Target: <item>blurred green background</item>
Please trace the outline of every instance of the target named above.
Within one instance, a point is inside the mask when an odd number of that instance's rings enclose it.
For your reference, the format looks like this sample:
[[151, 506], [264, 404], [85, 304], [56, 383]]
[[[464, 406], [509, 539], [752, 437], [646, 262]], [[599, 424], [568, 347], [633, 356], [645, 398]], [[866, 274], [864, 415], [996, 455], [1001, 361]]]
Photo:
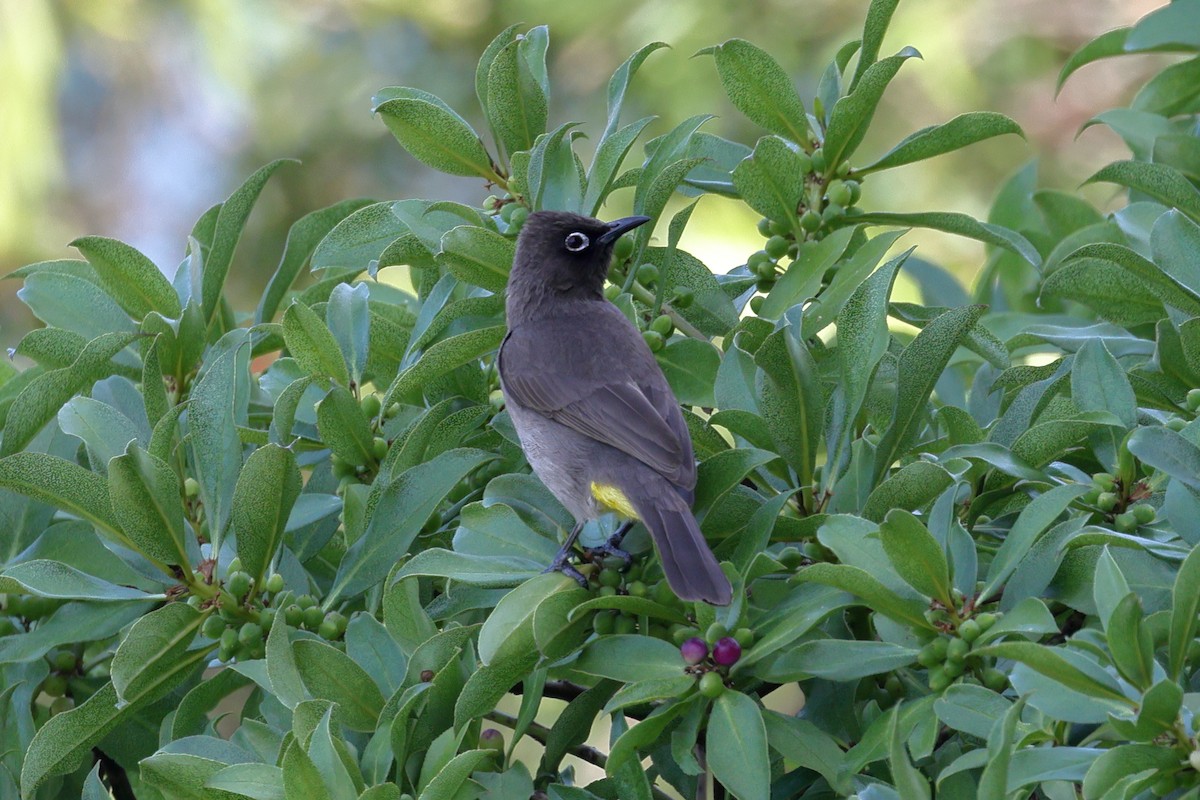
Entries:
[[[145, 251], [169, 276], [175, 272], [193, 221], [259, 165], [281, 156], [299, 157], [304, 165], [285, 169], [269, 184], [239, 249], [231, 279], [251, 309], [275, 265], [289, 223], [306, 212], [348, 197], [452, 199], [477, 205], [489, 192], [478, 182], [436, 174], [407, 156], [370, 112], [370, 96], [379, 88], [400, 83], [435, 92], [483, 131], [473, 89], [474, 65], [481, 50], [500, 29], [515, 22], [550, 25], [551, 125], [578, 119], [595, 132], [603, 121], [607, 77], [636, 47], [659, 39], [673, 46], [647, 60], [630, 93], [628, 118], [657, 114], [647, 139], [695, 113], [717, 113], [705, 130], [752, 144], [760, 133], [726, 101], [710, 58], [690, 58], [699, 48], [739, 36], [768, 49], [794, 76], [806, 102], [838, 45], [858, 35], [869, 0], [613, 0], [585, 3], [556, 0], [145, 0], [0, 0], [0, 274], [38, 260], [77, 256], [66, 244], [84, 233], [118, 237]], [[1041, 160], [1043, 186], [1073, 187], [1125, 149], [1105, 128], [1095, 127], [1076, 137], [1082, 122], [1110, 106], [1124, 104], [1156, 65], [1149, 57], [1112, 60], [1086, 67], [1054, 98], [1054, 77], [1066, 56], [1091, 36], [1133, 21], [1161, 4], [1155, 0], [909, 0], [901, 3], [883, 50], [889, 53], [911, 43], [925, 58], [908, 64], [888, 91], [861, 154], [870, 158], [914, 130], [971, 110], [998, 110], [1015, 118], [1029, 138], [1006, 137], [871, 179], [862, 201], [865, 209], [957, 210], [983, 217], [999, 182], [1033, 157]], [[701, 202], [684, 243], [718, 272], [728, 271], [759, 245], [748, 210], [732, 202], [710, 197]], [[982, 246], [952, 237], [914, 232], [903, 241], [968, 280], [982, 261]], [[0, 343], [11, 347], [34, 322], [14, 295], [18, 282], [0, 282]], [[1114, 192], [1098, 186], [1091, 198], [1102, 206]]]

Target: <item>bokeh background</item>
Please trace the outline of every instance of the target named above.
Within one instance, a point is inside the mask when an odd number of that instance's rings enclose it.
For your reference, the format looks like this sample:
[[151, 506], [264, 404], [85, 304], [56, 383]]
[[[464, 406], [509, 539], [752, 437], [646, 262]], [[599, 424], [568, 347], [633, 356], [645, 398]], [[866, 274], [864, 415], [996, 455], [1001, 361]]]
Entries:
[[[243, 309], [252, 308], [275, 265], [288, 225], [303, 213], [349, 197], [450, 199], [477, 205], [489, 193], [479, 182], [436, 174], [408, 157], [370, 112], [370, 96], [380, 87], [400, 84], [435, 92], [483, 131], [473, 91], [474, 64], [483, 47], [502, 28], [515, 22], [550, 25], [551, 125], [577, 119], [596, 132], [604, 120], [604, 87], [611, 73], [635, 48], [657, 39], [673, 45], [648, 59], [629, 94], [627, 118], [656, 113], [648, 138], [696, 113], [717, 113], [705, 130], [752, 144], [761, 133], [727, 103], [710, 58], [691, 58], [698, 49], [736, 36], [769, 50], [794, 77], [806, 102], [838, 45], [858, 35], [869, 0], [608, 0], [588, 3], [538, 0], [0, 0], [0, 274], [38, 260], [77, 256], [66, 244], [84, 233], [113, 236], [135, 244], [171, 276], [181, 258], [193, 221], [259, 165], [283, 155], [303, 160], [272, 178], [243, 238], [231, 278]], [[1124, 147], [1103, 127], [1079, 131], [1086, 119], [1111, 106], [1125, 104], [1159, 62], [1141, 55], [1092, 65], [1075, 75], [1056, 99], [1053, 79], [1067, 55], [1091, 37], [1135, 20], [1162, 3], [1154, 0], [910, 0], [901, 3], [883, 50], [885, 55], [911, 43], [925, 58], [906, 64], [885, 98], [860, 157], [874, 156], [912, 131], [970, 110], [999, 110], [1017, 119], [1029, 138], [1006, 137], [870, 179], [862, 201], [865, 209], [956, 210], [983, 216], [1000, 182], [1030, 159], [1040, 158], [1042, 185], [1073, 188], [1101, 165], [1120, 156]], [[684, 244], [722, 273], [758, 246], [751, 213], [736, 203], [710, 197], [700, 203]], [[904, 241], [968, 280], [982, 262], [981, 246], [943, 235], [914, 233]], [[15, 296], [16, 281], [0, 281], [0, 344], [11, 346], [34, 323]], [[1112, 189], [1094, 186], [1092, 200], [1103, 207]]]

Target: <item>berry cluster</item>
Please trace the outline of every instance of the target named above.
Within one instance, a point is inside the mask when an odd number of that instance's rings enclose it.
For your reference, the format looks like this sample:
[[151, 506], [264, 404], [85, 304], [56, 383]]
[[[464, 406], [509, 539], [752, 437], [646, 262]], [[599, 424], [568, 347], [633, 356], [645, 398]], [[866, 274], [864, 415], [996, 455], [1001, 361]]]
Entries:
[[[337, 493], [342, 494], [348, 486], [359, 482], [370, 483], [377, 472], [380, 464], [386, 456], [391, 443], [382, 436], [376, 435], [373, 439], [370, 453], [366, 463], [350, 463], [336, 454], [332, 454], [330, 460], [333, 475], [339, 482]], [[381, 431], [385, 417], [395, 416], [399, 409], [398, 403], [394, 405], [384, 414], [379, 394], [369, 393], [363, 395], [359, 402], [360, 408], [372, 429]]]
[[1007, 675], [990, 664], [983, 657], [971, 654], [973, 643], [995, 624], [1001, 615], [997, 613], [984, 612], [959, 620], [957, 628], [941, 619], [944, 613], [934, 609], [930, 614], [943, 629], [948, 629], [946, 635], [940, 635], [928, 642], [919, 652], [917, 662], [928, 669], [928, 685], [933, 692], [940, 692], [969, 671], [986, 687], [998, 692], [1007, 686]]
[[1157, 511], [1150, 503], [1140, 501], [1148, 499], [1151, 493], [1145, 482], [1137, 481], [1129, 485], [1121, 479], [1107, 472], [1099, 472], [1092, 475], [1092, 488], [1081, 497], [1081, 502], [1099, 511], [1105, 521], [1111, 522], [1118, 532], [1131, 533], [1140, 526], [1154, 522], [1157, 516]]
[[698, 689], [703, 696], [714, 699], [723, 693], [728, 684], [728, 670], [741, 659], [743, 649], [752, 645], [754, 641], [753, 631], [749, 628], [739, 628], [731, 635], [722, 623], [712, 623], [702, 638], [696, 628], [679, 628], [674, 635], [679, 646], [681, 656], [686, 665], [685, 672], [698, 677]]
[[503, 198], [491, 195], [486, 198], [482, 206], [484, 211], [498, 218], [504, 225], [504, 233], [514, 237], [519, 233], [530, 213], [530, 210], [521, 199], [510, 194], [506, 194]]
[[[582, 564], [578, 571], [589, 579], [589, 586], [598, 596], [605, 597], [624, 595], [647, 598], [673, 609], [683, 609], [683, 603], [674, 594], [664, 579], [650, 585], [642, 581], [642, 565], [636, 562], [630, 564], [624, 573], [618, 568], [622, 563], [619, 558], [606, 559], [603, 564]], [[599, 635], [640, 633], [664, 640], [670, 640], [671, 630], [658, 621], [648, 622], [646, 630], [641, 630], [638, 615], [621, 611], [603, 609], [598, 611], [593, 618], [593, 629]]]

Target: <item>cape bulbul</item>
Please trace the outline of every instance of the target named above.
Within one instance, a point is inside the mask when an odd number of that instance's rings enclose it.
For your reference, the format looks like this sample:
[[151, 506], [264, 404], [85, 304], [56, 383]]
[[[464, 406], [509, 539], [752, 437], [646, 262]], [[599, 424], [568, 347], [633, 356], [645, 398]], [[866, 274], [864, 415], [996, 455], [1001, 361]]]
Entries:
[[583, 523], [610, 511], [645, 524], [657, 549], [669, 585], [680, 598], [724, 605], [731, 601], [731, 586], [703, 537], [690, 509], [697, 474], [690, 438], [682, 414], [664, 376], [638, 329], [602, 294], [614, 243], [622, 234], [650, 220], [639, 215], [606, 223], [576, 214], [542, 211], [531, 214], [521, 230], [508, 286], [506, 304], [509, 331], [499, 351], [499, 375], [508, 410], [530, 464], [540, 479], [574, 516], [577, 523], [553, 566], [563, 569]]

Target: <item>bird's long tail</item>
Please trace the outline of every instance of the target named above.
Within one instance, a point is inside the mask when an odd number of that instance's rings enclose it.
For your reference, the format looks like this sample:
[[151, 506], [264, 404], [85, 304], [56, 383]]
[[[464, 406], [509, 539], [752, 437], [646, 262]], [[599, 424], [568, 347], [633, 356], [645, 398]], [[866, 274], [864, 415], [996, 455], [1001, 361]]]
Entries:
[[623, 488], [639, 517], [649, 531], [659, 554], [668, 583], [679, 598], [686, 600], [700, 600], [716, 605], [729, 605], [732, 595], [731, 586], [708, 545], [690, 508], [674, 489], [664, 481], [650, 481], [631, 488]]

